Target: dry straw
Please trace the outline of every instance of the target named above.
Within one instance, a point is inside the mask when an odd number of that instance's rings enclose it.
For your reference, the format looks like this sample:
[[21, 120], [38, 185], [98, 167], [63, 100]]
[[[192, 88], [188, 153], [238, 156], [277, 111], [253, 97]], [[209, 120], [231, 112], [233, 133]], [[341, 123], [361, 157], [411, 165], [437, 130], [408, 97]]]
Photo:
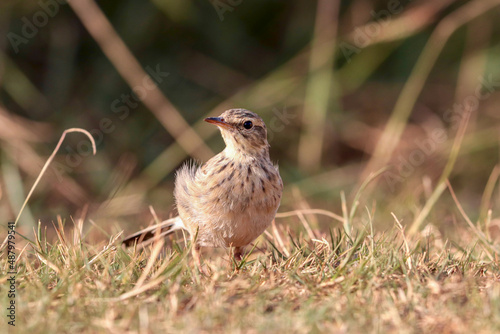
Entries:
[[[65, 138], [68, 133], [80, 132], [86, 135], [92, 144], [93, 154], [94, 156], [96, 153], [96, 145], [93, 137], [87, 130], [79, 128], [71, 128], [65, 130], [61, 136], [58, 143], [46, 162], [35, 181], [28, 194], [16, 218], [14, 223], [14, 227], [16, 226], [20, 218], [22, 213], [33, 193], [38, 184], [56, 155], [63, 142]], [[8, 238], [6, 237], [0, 247], [0, 250], [3, 250], [7, 242]]]

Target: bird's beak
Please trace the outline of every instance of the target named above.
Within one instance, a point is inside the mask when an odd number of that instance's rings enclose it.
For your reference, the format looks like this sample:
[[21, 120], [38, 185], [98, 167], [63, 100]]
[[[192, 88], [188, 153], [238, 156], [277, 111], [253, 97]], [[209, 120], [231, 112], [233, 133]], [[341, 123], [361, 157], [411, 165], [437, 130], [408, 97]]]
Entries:
[[222, 128], [231, 129], [232, 127], [231, 125], [225, 122], [223, 118], [217, 117], [208, 117], [210, 118], [205, 118], [205, 121], [209, 123], [214, 124]]

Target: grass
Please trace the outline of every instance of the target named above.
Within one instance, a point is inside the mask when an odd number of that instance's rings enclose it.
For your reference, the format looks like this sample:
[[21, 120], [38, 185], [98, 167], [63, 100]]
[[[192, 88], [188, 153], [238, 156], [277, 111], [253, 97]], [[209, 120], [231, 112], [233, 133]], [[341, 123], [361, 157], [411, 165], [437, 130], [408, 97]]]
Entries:
[[[204, 250], [204, 261], [210, 272], [209, 276], [200, 275], [194, 267], [187, 247], [175, 240], [169, 248], [162, 241], [141, 251], [119, 247], [120, 233], [109, 237], [109, 242], [97, 244], [86, 240], [82, 220], [76, 222], [74, 229], [65, 232], [63, 222], [59, 219], [55, 241], [50, 243], [39, 228], [32, 243], [28, 242], [17, 255], [17, 331], [34, 333], [61, 332], [139, 332], [144, 333], [179, 332], [349, 332], [417, 333], [424, 332], [458, 333], [462, 332], [491, 333], [500, 331], [500, 295], [498, 253], [491, 259], [491, 249], [467, 229], [457, 229], [458, 243], [442, 239], [440, 232], [428, 226], [421, 234], [407, 237], [398, 221], [388, 231], [373, 234], [369, 212], [353, 217], [368, 222], [352, 230], [352, 238], [342, 229], [332, 229], [325, 235], [310, 227], [313, 238], [290, 216], [264, 235], [248, 257], [240, 264], [234, 264], [223, 251]], [[0, 281], [2, 305], [6, 305], [6, 276]], [[0, 266], [7, 269], [6, 257], [2, 256]], [[22, 241], [17, 237], [18, 248]]]

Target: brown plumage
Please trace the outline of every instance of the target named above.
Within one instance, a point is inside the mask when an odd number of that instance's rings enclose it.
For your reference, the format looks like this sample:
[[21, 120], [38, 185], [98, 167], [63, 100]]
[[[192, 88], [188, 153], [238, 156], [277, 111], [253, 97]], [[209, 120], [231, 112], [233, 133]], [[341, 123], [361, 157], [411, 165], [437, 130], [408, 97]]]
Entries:
[[125, 239], [124, 244], [130, 245], [141, 239], [145, 240], [154, 236], [156, 230], [160, 227], [162, 236], [179, 229], [186, 229], [192, 237], [196, 236], [193, 254], [197, 265], [200, 269], [199, 251], [200, 247], [235, 247], [235, 257], [241, 257], [242, 248], [257, 238], [270, 224], [274, 218], [280, 203], [283, 187], [277, 166], [273, 165], [269, 156], [269, 145], [267, 141], [267, 130], [263, 121], [256, 113], [243, 109], [229, 109], [218, 117], [204, 120], [218, 126], [226, 145], [225, 149], [200, 167], [192, 163], [186, 164], [177, 171], [174, 194], [179, 216], [143, 230]]

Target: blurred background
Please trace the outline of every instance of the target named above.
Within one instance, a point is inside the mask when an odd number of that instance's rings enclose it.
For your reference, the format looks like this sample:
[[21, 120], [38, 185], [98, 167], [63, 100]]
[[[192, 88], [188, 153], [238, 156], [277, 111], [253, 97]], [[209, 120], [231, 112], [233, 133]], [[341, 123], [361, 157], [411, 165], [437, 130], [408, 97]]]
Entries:
[[[39, 221], [49, 227], [59, 216], [69, 224], [82, 217], [100, 230], [132, 232], [151, 223], [150, 205], [162, 220], [175, 213], [172, 191], [175, 169], [188, 159], [205, 161], [225, 147], [216, 128], [202, 121], [205, 117], [218, 115], [228, 108], [241, 107], [257, 112], [268, 124], [272, 160], [278, 161], [285, 188], [280, 212], [318, 207], [342, 215], [342, 196], [350, 206], [356, 192], [371, 173], [386, 169], [361, 193], [360, 207], [371, 215], [377, 229], [383, 230], [393, 225], [392, 211], [406, 225], [415, 221], [441, 181], [448, 177], [461, 203], [473, 221], [494, 221], [499, 214], [498, 174], [500, 134], [500, 1], [483, 0], [467, 1], [439, 0], [404, 1], [392, 0], [315, 1], [177, 0], [124, 1], [3, 0], [0, 4], [0, 110], [0, 215], [4, 224], [15, 219], [29, 191], [65, 129], [77, 127], [89, 130], [97, 143], [97, 154], [92, 157], [89, 139], [79, 133], [69, 133], [22, 214], [17, 231], [28, 234]], [[444, 191], [418, 225], [433, 224], [444, 233], [457, 225], [464, 225], [448, 191]], [[311, 217], [314, 226], [322, 230], [340, 225], [327, 216]], [[355, 224], [361, 226], [367, 222], [360, 218]]]

